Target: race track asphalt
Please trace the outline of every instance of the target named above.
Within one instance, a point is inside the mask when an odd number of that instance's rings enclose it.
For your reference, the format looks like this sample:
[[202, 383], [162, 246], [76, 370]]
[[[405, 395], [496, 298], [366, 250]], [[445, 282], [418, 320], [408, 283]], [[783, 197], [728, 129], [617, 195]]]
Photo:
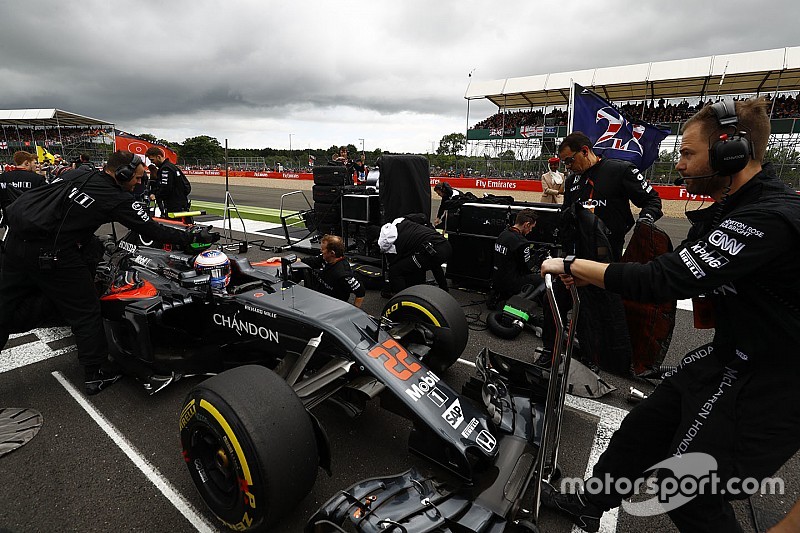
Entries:
[[[137, 382], [128, 377], [99, 395], [87, 399], [80, 394], [82, 378], [69, 332], [38, 331], [12, 340], [0, 356], [0, 407], [26, 407], [41, 411], [45, 421], [38, 435], [30, 443], [0, 458], [0, 532], [101, 531], [215, 531], [219, 527], [196, 492], [180, 454], [178, 419], [183, 398], [202, 378], [186, 378], [149, 397]], [[309, 516], [333, 494], [364, 478], [401, 472], [413, 465], [428, 468], [423, 461], [409, 454], [406, 445], [410, 423], [382, 409], [374, 400], [360, 416], [352, 420], [333, 407], [323, 406], [315, 410], [328, 433], [333, 448], [333, 476], [329, 478], [321, 469], [313, 492], [272, 531], [279, 532], [301, 532]], [[601, 452], [618, 418], [634, 406], [625, 400], [630, 385], [649, 394], [654, 385], [640, 379], [603, 374], [604, 379], [619, 388], [598, 401], [571, 400], [564, 417], [560, 461], [564, 475], [583, 477], [592, 454]], [[475, 371], [469, 364], [483, 347], [527, 360], [541, 341], [528, 330], [512, 342], [496, 338], [483, 328], [486, 312], [481, 293], [453, 288], [450, 293], [459, 301], [471, 322], [470, 341], [460, 361], [441, 376], [456, 389]], [[756, 506], [768, 513], [785, 513], [800, 493], [799, 457], [795, 457], [777, 474], [785, 479], [785, 494], [754, 498]], [[693, 330], [691, 312], [679, 308], [675, 333], [665, 364], [675, 364], [684, 353], [710, 339], [710, 332]], [[636, 532], [676, 531], [666, 517], [637, 518], [620, 511], [613, 525], [607, 525], [603, 531]], [[232, 189], [233, 200], [242, 204], [277, 207], [282, 190], [252, 187]], [[221, 186], [195, 183], [194, 198], [222, 203], [225, 191]], [[570, 532], [569, 522], [546, 511], [542, 511], [542, 532]], [[667, 218], [660, 223], [677, 243], [685, 233], [686, 222]], [[53, 353], [54, 357], [8, 369], [25, 356], [26, 347], [35, 347], [36, 354]], [[372, 314], [380, 313], [384, 301], [376, 291], [368, 291], [363, 310]], [[734, 506], [745, 531], [755, 531], [747, 501]], [[274, 255], [272, 251], [251, 248], [247, 256], [255, 261]], [[280, 240], [266, 237], [267, 244], [282, 245]]]

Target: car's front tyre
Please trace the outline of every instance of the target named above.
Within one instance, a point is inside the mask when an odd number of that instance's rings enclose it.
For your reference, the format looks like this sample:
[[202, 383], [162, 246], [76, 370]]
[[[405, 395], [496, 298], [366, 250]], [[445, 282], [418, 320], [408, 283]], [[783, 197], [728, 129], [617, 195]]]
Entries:
[[310, 491], [316, 479], [319, 460], [317, 444], [310, 416], [291, 387], [271, 370], [258, 365], [247, 365], [230, 370], [204, 381], [191, 390], [184, 403], [180, 419], [180, 434], [184, 457], [191, 476], [200, 494], [211, 510], [228, 528], [241, 531], [264, 531], [291, 511]]
[[419, 323], [430, 329], [433, 335], [430, 351], [423, 361], [429, 368], [437, 372], [442, 372], [451, 366], [462, 354], [468, 341], [469, 331], [465, 315], [457, 301], [445, 291], [429, 285], [417, 285], [405, 289], [394, 296], [386, 303], [381, 315], [398, 323], [408, 322]]

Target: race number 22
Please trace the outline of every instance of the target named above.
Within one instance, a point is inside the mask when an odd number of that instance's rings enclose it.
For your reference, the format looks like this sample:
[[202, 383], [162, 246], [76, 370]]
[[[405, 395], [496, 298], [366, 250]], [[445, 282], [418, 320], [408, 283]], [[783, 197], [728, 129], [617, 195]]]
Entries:
[[384, 366], [389, 372], [402, 381], [408, 380], [413, 374], [421, 369], [421, 365], [415, 362], [411, 362], [407, 360], [408, 352], [393, 339], [388, 339], [380, 345], [376, 346], [369, 351], [369, 356], [373, 358], [384, 360]]

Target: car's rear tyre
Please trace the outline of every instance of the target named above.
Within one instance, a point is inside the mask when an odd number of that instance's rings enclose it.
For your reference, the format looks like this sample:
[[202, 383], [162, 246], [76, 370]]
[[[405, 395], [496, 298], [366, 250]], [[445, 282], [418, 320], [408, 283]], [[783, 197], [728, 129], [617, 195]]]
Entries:
[[232, 369], [206, 380], [192, 389], [184, 402], [180, 420], [180, 434], [184, 457], [191, 476], [200, 494], [213, 513], [229, 528], [242, 531], [263, 531], [287, 514], [309, 493], [316, 479], [319, 458], [316, 439], [310, 417], [292, 388], [271, 370], [257, 365], [247, 365]]
[[383, 316], [395, 322], [411, 322], [424, 324], [431, 329], [434, 338], [430, 351], [423, 361], [432, 370], [440, 372], [448, 368], [459, 358], [466, 346], [469, 334], [466, 318], [458, 302], [446, 292], [436, 287], [425, 285], [418, 285], [407, 288], [393, 296], [386, 304], [382, 312]]
[[514, 339], [519, 335], [523, 328], [513, 324], [506, 324], [507, 321], [504, 316], [503, 311], [492, 311], [487, 316], [487, 328], [495, 335], [504, 339]]

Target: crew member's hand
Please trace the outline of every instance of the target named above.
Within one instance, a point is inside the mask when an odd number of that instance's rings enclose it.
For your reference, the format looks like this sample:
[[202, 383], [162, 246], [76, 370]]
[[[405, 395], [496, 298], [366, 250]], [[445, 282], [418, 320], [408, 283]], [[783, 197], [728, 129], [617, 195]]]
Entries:
[[564, 265], [563, 258], [549, 258], [543, 261], [540, 269], [542, 278], [547, 274], [560, 275], [564, 275]]
[[221, 236], [218, 232], [211, 232], [209, 226], [195, 226], [190, 230], [193, 238], [192, 242], [195, 243], [210, 244], [219, 241]]
[[564, 262], [563, 258], [550, 258], [542, 262], [541, 269], [541, 276], [543, 277], [547, 274], [558, 275], [563, 284], [568, 287], [574, 284], [575, 285], [581, 287], [589, 285], [589, 282], [576, 277], [565, 274], [564, 267]]
[[441, 219], [437, 217], [434, 222], [434, 225], [439, 225], [441, 223]]
[[279, 256], [275, 256], [267, 259], [266, 262], [271, 263], [280, 262], [281, 258]]

